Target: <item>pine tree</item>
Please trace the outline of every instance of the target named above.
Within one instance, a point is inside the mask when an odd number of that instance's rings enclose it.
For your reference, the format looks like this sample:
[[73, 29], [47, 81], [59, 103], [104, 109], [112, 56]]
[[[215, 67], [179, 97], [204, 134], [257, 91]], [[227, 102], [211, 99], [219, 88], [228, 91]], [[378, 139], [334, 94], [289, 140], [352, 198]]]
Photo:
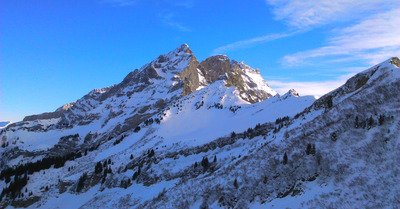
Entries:
[[368, 122], [369, 129], [370, 128], [372, 127], [374, 123], [374, 120], [371, 114], [369, 121]]
[[101, 162], [97, 162], [96, 166], [95, 167], [95, 174], [97, 174], [101, 173], [103, 169], [102, 166]]
[[358, 116], [356, 116], [355, 121], [355, 128], [358, 128], [359, 124], [359, 120]]
[[106, 177], [108, 172], [108, 170], [106, 166], [103, 172], [103, 176]]
[[286, 165], [288, 161], [288, 157], [286, 151], [283, 158], [283, 164]]
[[150, 158], [153, 157], [155, 153], [153, 149], [151, 149], [148, 154], [149, 159]]
[[206, 169], [209, 167], [209, 162], [207, 157], [204, 157], [202, 160], [201, 164], [205, 170]]
[[130, 157], [131, 161], [133, 159], [133, 155], [131, 153]]
[[216, 163], [217, 162], [217, 158], [215, 154], [213, 162]]
[[134, 130], [135, 133], [139, 132], [141, 130], [140, 126], [137, 126]]
[[307, 146], [306, 153], [307, 155], [311, 154], [312, 148], [311, 144], [308, 144]]
[[332, 97], [329, 97], [327, 100], [327, 107], [330, 108], [334, 105], [333, 104]]
[[332, 141], [336, 141], [337, 140], [337, 136], [335, 132], [331, 133], [331, 139]]
[[78, 192], [78, 193], [83, 189], [86, 178], [87, 178], [87, 174], [86, 173], [82, 173], [84, 174], [79, 178], [77, 186], [76, 192]]
[[236, 133], [234, 131], [231, 133], [231, 137], [232, 139], [236, 137]]
[[384, 115], [380, 115], [379, 120], [379, 125], [381, 125], [385, 122], [384, 121], [385, 116]]
[[138, 175], [137, 171], [133, 174], [132, 179], [134, 181], [137, 179]]
[[233, 184], [236, 189], [238, 189], [239, 186], [236, 178], [235, 179]]

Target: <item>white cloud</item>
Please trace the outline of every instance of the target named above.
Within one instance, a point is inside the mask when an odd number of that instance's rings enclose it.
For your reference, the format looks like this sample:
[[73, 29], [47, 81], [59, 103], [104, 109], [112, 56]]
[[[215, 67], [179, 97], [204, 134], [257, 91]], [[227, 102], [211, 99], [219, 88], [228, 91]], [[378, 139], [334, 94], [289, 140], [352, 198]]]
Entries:
[[366, 1], [354, 0], [266, 0], [267, 3], [273, 6], [272, 12], [274, 13], [276, 19], [285, 21], [289, 25], [298, 28], [308, 28], [326, 24], [333, 22], [350, 20], [358, 17], [364, 15], [364, 12], [379, 11], [385, 8], [392, 8], [394, 4], [397, 4], [396, 0], [370, 0]]
[[[382, 11], [388, 8], [392, 8], [397, 0], [370, 0], [366, 1], [354, 0], [265, 0], [268, 4], [272, 5], [272, 11], [275, 16], [275, 19], [280, 20], [285, 22], [294, 29], [295, 33], [285, 33], [271, 34], [246, 40], [239, 41], [219, 47], [213, 50], [212, 54], [218, 54], [223, 53], [240, 48], [250, 47], [254, 44], [271, 41], [281, 38], [294, 35], [299, 32], [306, 31], [318, 26], [340, 21], [353, 20], [364, 16], [366, 12], [371, 13]], [[323, 49], [310, 52], [312, 56], [319, 56], [327, 51], [333, 51], [331, 52], [339, 54], [340, 48], [327, 47]], [[296, 57], [286, 57], [288, 63], [293, 63], [297, 62]]]
[[245, 48], [250, 46], [253, 44], [267, 42], [271, 41], [290, 36], [294, 35], [297, 32], [292, 32], [294, 33], [281, 33], [271, 34], [263, 36], [245, 40], [239, 41], [229, 44], [216, 48], [212, 53], [213, 55], [217, 54], [226, 53], [226, 52], [241, 48]]
[[170, 13], [166, 14], [161, 14], [160, 16], [162, 20], [162, 22], [166, 25], [176, 29], [182, 32], [191, 32], [192, 30], [188, 27], [179, 22], [175, 21], [174, 19], [175, 15], [173, 13]]
[[374, 15], [367, 18], [357, 24], [341, 29], [336, 29], [332, 37], [328, 39], [328, 45], [315, 49], [300, 52], [285, 56], [283, 60], [285, 64], [290, 65], [303, 64], [308, 59], [327, 56], [334, 56], [341, 55], [347, 56], [348, 60], [362, 59], [367, 61], [370, 64], [375, 64], [393, 56], [400, 54], [400, 40], [399, 36], [400, 32], [400, 27], [397, 26], [400, 22], [400, 9], [392, 9], [390, 11]]
[[351, 73], [352, 74], [348, 74], [341, 76], [334, 80], [322, 81], [297, 82], [290, 82], [274, 80], [267, 81], [270, 87], [274, 89], [276, 91], [281, 95], [285, 94], [288, 90], [293, 88], [294, 89], [301, 95], [312, 95], [320, 97], [321, 96], [339, 87], [344, 84], [347, 80], [355, 74]]

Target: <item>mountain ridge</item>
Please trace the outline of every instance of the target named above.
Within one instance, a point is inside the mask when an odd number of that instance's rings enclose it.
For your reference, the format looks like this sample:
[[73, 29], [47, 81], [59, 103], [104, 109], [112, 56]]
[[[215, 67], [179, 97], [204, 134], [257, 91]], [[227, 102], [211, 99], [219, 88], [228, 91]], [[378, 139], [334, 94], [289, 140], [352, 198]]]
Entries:
[[[340, 208], [363, 206], [374, 208], [395, 207], [399, 190], [391, 186], [399, 184], [400, 171], [398, 167], [400, 144], [399, 134], [400, 75], [398, 65], [399, 59], [394, 57], [355, 75], [343, 85], [318, 99], [311, 96], [301, 96], [292, 88], [283, 96], [258, 94], [257, 90], [269, 90], [259, 79], [259, 73], [245, 65], [223, 56], [216, 56], [201, 65], [191, 54], [186, 44], [128, 74], [122, 82], [107, 89], [94, 90], [72, 104], [68, 104], [58, 109], [62, 114], [59, 118], [39, 119], [14, 123], [1, 130], [0, 185], [3, 189], [0, 201], [0, 207], [58, 208], [63, 207], [86, 208], [267, 208], [275, 206], [301, 208], [331, 207]], [[196, 67], [199, 84], [195, 84], [196, 78], [194, 68], [187, 70], [185, 75], [180, 75], [192, 62]], [[184, 96], [186, 84], [186, 91], [196, 90]], [[180, 53], [185, 57], [174, 56]]]
[[[124, 87], [134, 84], [138, 85], [134, 91], [141, 91], [146, 87], [140, 83], [149, 85], [151, 79], [160, 79], [166, 75], [165, 79], [174, 81], [173, 87], [169, 91], [175, 91], [183, 87], [182, 96], [187, 95], [216, 81], [221, 76], [228, 81], [227, 86], [234, 86], [240, 89], [242, 98], [247, 97], [251, 97], [247, 101], [251, 103], [258, 102], [277, 94], [275, 91], [269, 88], [267, 84], [260, 75], [257, 79], [262, 81], [260, 87], [253, 91], [252, 88], [259, 85], [250, 78], [246, 74], [258, 72], [243, 63], [239, 63], [233, 60], [232, 62], [225, 55], [219, 55], [210, 57], [199, 63], [191, 50], [187, 44], [184, 44], [167, 54], [161, 55], [154, 60], [140, 68], [131, 72], [125, 77], [121, 83], [113, 85], [109, 87], [94, 89], [80, 99], [86, 98], [101, 101], [116, 94], [120, 94]], [[22, 121], [32, 121], [38, 119], [48, 119], [61, 117], [81, 99], [74, 102], [66, 104], [56, 110], [57, 111], [27, 116]], [[248, 73], [241, 73], [242, 69], [248, 70]], [[246, 81], [242, 78], [242, 75], [246, 75]], [[177, 64], [185, 66], [176, 68]], [[167, 75], [167, 72], [172, 72], [172, 75]], [[132, 91], [126, 94], [132, 94]], [[223, 57], [226, 59], [219, 59]]]

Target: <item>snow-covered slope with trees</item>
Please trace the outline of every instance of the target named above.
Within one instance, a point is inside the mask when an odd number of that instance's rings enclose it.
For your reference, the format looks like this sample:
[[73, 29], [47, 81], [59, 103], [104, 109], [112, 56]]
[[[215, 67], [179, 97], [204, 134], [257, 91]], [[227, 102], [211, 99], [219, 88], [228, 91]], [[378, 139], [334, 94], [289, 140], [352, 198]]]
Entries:
[[400, 88], [399, 59], [393, 58], [356, 75], [341, 87], [316, 100], [311, 96], [301, 96], [293, 89], [281, 96], [271, 89], [256, 70], [218, 54], [199, 63], [187, 45], [182, 45], [175, 50], [160, 57], [131, 73], [119, 84], [106, 88], [94, 90], [77, 101], [63, 106], [54, 112], [25, 117], [24, 121], [11, 124], [1, 130], [0, 186], [2, 190], [0, 207], [61, 208], [256, 208], [374, 207], [395, 207], [399, 202], [399, 188], [392, 186], [399, 184], [399, 124], [400, 99], [398, 95]]

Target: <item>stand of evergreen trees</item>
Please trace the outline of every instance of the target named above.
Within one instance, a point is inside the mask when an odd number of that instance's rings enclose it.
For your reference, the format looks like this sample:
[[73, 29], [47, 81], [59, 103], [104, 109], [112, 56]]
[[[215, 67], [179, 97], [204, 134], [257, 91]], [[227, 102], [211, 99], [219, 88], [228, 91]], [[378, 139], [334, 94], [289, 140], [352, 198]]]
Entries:
[[[8, 186], [3, 189], [1, 195], [0, 194], [1, 199], [6, 195], [13, 199], [22, 195], [21, 190], [27, 183], [28, 179], [28, 175], [43, 170], [51, 168], [52, 165], [55, 168], [59, 168], [64, 166], [66, 161], [71, 160], [82, 157], [81, 151], [76, 153], [70, 153], [66, 155], [62, 156], [47, 157], [37, 161], [24, 164], [8, 168], [1, 171], [0, 175], [0, 179], [5, 181], [7, 183], [12, 182]], [[14, 181], [10, 181], [12, 176], [14, 176]]]
[[376, 121], [372, 115], [368, 118], [363, 119], [365, 120], [360, 120], [358, 116], [355, 117], [354, 126], [356, 128], [363, 128], [363, 129], [367, 128], [369, 129], [373, 127], [374, 126], [378, 125], [380, 126], [384, 124], [386, 119], [390, 117], [380, 114], [378, 119], [377, 120], [379, 122], [376, 122]]
[[58, 168], [63, 167], [66, 161], [71, 160], [82, 157], [82, 152], [77, 152], [79, 153], [70, 153], [66, 155], [62, 156], [47, 157], [37, 161], [36, 162], [32, 162], [8, 168], [1, 171], [0, 176], [0, 180], [3, 180], [12, 176], [20, 176], [26, 173], [29, 174], [33, 174], [34, 172], [38, 172], [42, 170], [48, 169], [52, 166], [54, 165], [54, 168]]
[[11, 198], [12, 199], [23, 196], [23, 192], [22, 194], [21, 191], [26, 185], [28, 181], [28, 175], [25, 173], [22, 178], [17, 175], [15, 176], [13, 181], [6, 187], [3, 189], [0, 195], [0, 201], [2, 200], [4, 196], [7, 196]]

